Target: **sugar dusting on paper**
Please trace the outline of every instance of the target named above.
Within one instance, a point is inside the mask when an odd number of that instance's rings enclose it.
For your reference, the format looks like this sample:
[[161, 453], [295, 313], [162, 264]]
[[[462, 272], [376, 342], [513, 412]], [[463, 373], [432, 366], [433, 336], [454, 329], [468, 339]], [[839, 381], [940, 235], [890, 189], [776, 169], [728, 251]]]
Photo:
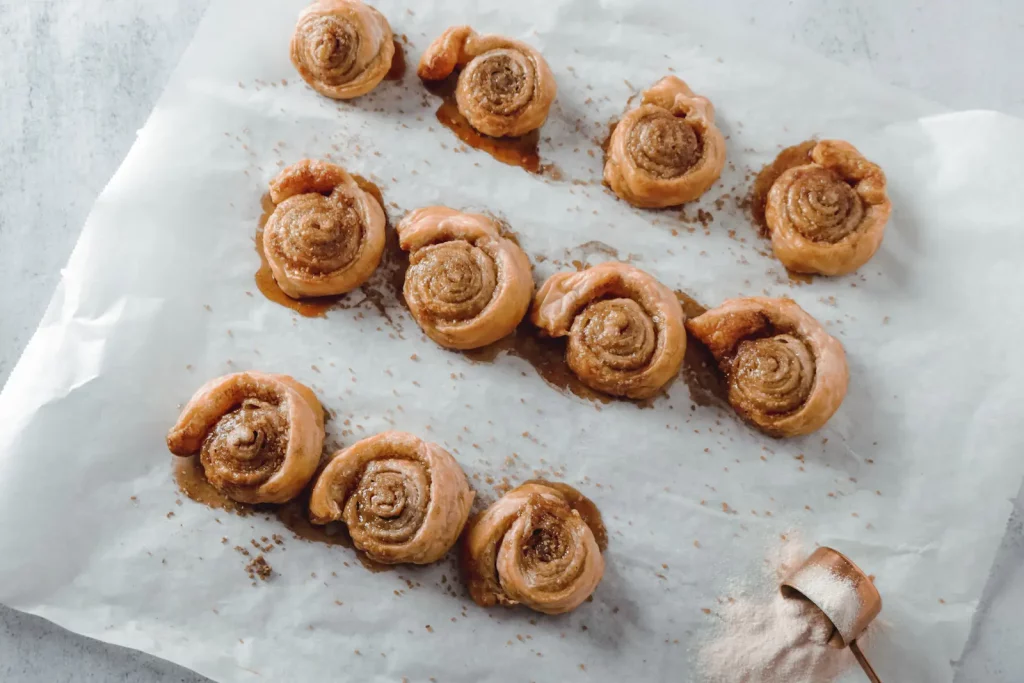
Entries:
[[[732, 580], [718, 610], [711, 615], [717, 621], [700, 646], [697, 657], [701, 679], [707, 683], [824, 683], [834, 680], [856, 663], [849, 650], [840, 650], [827, 645], [833, 630], [832, 623], [814, 604], [798, 597], [786, 597], [779, 589], [780, 584], [808, 555], [799, 541], [791, 535], [769, 551], [762, 574]], [[822, 579], [829, 595], [836, 595], [836, 581], [834, 577]]]

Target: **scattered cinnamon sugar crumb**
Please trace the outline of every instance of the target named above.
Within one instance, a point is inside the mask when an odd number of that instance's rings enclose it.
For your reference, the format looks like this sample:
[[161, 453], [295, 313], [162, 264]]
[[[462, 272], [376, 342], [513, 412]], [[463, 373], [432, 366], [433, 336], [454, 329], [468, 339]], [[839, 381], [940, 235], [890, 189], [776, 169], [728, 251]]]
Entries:
[[250, 578], [258, 578], [264, 581], [270, 578], [273, 572], [271, 565], [267, 562], [262, 554], [255, 557], [250, 563], [246, 565], [246, 570]]

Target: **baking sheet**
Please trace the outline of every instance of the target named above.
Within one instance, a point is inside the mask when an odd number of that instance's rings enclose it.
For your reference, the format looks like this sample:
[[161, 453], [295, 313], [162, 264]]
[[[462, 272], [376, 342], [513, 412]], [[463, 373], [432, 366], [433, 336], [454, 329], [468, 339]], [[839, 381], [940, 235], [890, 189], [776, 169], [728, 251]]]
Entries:
[[[220, 680], [527, 680], [694, 677], [692, 648], [711, 625], [728, 577], [754, 570], [777, 535], [797, 529], [803, 538], [839, 547], [875, 576], [884, 600], [884, 638], [871, 639], [871, 659], [885, 680], [950, 681], [1022, 475], [1024, 434], [1014, 427], [1021, 400], [1020, 318], [1009, 308], [1024, 279], [1014, 260], [1022, 251], [1024, 123], [991, 112], [954, 113], [800, 52], [769, 46], [668, 3], [587, 2], [433, 3], [427, 7], [378, 2], [396, 32], [408, 37], [409, 74], [352, 103], [326, 101], [302, 83], [287, 61], [287, 42], [302, 2], [218, 1], [213, 6], [138, 141], [93, 210], [44, 320], [0, 398], [0, 601], [93, 637], [145, 650]], [[481, 364], [426, 342], [382, 279], [374, 298], [309, 320], [261, 298], [252, 279], [258, 264], [253, 239], [267, 182], [282, 166], [306, 156], [334, 159], [382, 186], [391, 216], [432, 203], [496, 213], [509, 221], [542, 278], [574, 261], [606, 260], [608, 248], [708, 305], [739, 294], [791, 295], [845, 343], [851, 368], [851, 390], [841, 410], [822, 432], [798, 440], [773, 441], [740, 424], [728, 410], [694, 404], [683, 380], [648, 410], [626, 403], [599, 405], [552, 389], [525, 361], [508, 355]], [[288, 373], [313, 386], [338, 417], [330, 423], [331, 440], [344, 444], [391, 427], [411, 431], [450, 447], [482, 496], [495, 495], [488, 480], [556, 477], [578, 486], [600, 505], [612, 534], [606, 574], [591, 603], [556, 619], [519, 610], [482, 610], [461, 593], [452, 564], [369, 573], [349, 549], [301, 542], [264, 516], [237, 517], [194, 504], [176, 493], [163, 440], [181, 404], [207, 378], [246, 367]], [[792, 283], [750, 226], [741, 203], [750, 175], [784, 146], [815, 135], [847, 138], [886, 169], [895, 210], [881, 251], [856, 276]], [[528, 174], [459, 145], [433, 118], [439, 100], [424, 93], [412, 70], [417, 56], [448, 24], [461, 23], [526, 39], [543, 52], [558, 78], [559, 95], [542, 135], [541, 155], [561, 170], [562, 180]], [[634, 211], [601, 188], [599, 141], [633, 95], [671, 69], [715, 103], [730, 162], [720, 184], [684, 213]], [[286, 544], [268, 556], [276, 575], [254, 588], [234, 547], [277, 532]]]

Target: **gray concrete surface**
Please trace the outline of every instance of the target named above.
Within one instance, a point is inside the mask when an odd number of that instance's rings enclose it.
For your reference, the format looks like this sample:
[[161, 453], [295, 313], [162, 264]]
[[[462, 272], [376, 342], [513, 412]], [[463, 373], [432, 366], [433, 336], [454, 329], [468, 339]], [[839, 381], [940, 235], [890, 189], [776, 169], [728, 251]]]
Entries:
[[[0, 323], [0, 384], [4, 383], [39, 320], [90, 207], [127, 152], [211, 0], [0, 0]], [[689, 0], [689, 4], [726, 22], [740, 21], [774, 39], [795, 43], [955, 108], [990, 108], [1024, 116], [1024, 91], [1019, 82], [1024, 59], [1024, 3], [1014, 0], [968, 3], [957, 0], [865, 0], [857, 4], [842, 0], [720, 0], [712, 7]], [[41, 619], [0, 607], [0, 682], [38, 683], [128, 681], [143, 683], [195, 683], [207, 679], [153, 657], [75, 635]], [[960, 683], [1018, 683], [1024, 679], [1024, 631], [1020, 616], [1024, 601], [1024, 501], [1020, 495], [956, 678]]]

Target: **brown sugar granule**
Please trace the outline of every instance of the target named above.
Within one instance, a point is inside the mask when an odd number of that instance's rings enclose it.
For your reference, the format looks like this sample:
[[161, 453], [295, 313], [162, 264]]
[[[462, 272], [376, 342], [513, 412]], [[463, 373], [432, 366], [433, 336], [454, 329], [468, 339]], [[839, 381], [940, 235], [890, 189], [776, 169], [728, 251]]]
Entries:
[[246, 565], [246, 570], [251, 578], [258, 578], [264, 581], [270, 578], [273, 572], [271, 565], [265, 559], [263, 555], [257, 555], [250, 563]]

